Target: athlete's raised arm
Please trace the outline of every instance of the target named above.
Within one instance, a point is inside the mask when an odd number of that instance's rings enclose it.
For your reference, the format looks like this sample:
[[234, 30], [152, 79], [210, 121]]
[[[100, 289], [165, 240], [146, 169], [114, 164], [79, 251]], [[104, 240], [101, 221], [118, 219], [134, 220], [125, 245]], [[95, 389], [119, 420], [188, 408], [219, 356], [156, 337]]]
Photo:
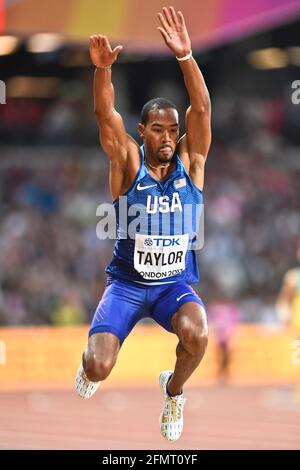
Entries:
[[183, 75], [190, 101], [190, 106], [186, 113], [186, 134], [179, 142], [178, 152], [188, 172], [195, 185], [202, 189], [204, 181], [204, 166], [210, 145], [211, 141], [211, 107], [209, 94], [202, 74], [195, 60], [192, 56], [191, 43], [183, 15], [180, 11], [176, 12], [174, 8], [163, 8], [162, 13], [157, 13], [161, 26], [158, 28], [167, 46], [175, 55], [179, 62]]
[[138, 160], [138, 146], [126, 133], [125, 127], [121, 116], [115, 109], [115, 96], [114, 89], [111, 78], [112, 73], [111, 66], [117, 59], [118, 55], [122, 49], [120, 45], [112, 49], [107, 37], [102, 35], [94, 35], [90, 37], [90, 56], [92, 61], [96, 68], [94, 75], [94, 109], [100, 133], [100, 142], [103, 149], [110, 159], [110, 187], [113, 199], [115, 199], [125, 191], [134, 177], [136, 172], [135, 161], [131, 161], [128, 169], [127, 164], [128, 154], [136, 153], [136, 160]]
[[116, 60], [120, 51], [122, 50], [122, 46], [117, 46], [113, 51], [106, 36], [99, 35], [95, 35], [90, 37], [90, 53], [91, 59], [96, 68], [94, 75], [94, 109], [100, 132], [100, 138], [101, 144], [104, 150], [110, 158], [119, 157], [121, 153], [125, 152], [127, 138], [125, 128], [121, 117], [114, 107], [115, 103], [114, 88], [111, 79], [111, 66]]

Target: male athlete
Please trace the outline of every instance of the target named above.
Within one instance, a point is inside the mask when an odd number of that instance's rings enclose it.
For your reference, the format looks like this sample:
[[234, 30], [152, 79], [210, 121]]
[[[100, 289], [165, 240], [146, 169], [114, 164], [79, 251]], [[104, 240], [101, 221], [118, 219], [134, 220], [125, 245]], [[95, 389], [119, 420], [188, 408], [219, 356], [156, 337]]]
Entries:
[[[176, 441], [182, 434], [184, 397], [182, 387], [199, 364], [206, 350], [208, 331], [204, 305], [189, 284], [199, 281], [195, 252], [189, 248], [190, 236], [174, 219], [184, 213], [185, 207], [201, 204], [204, 179], [204, 167], [211, 140], [210, 117], [210, 99], [203, 77], [192, 55], [191, 44], [182, 13], [170, 6], [158, 14], [160, 25], [159, 30], [166, 44], [174, 54], [182, 71], [190, 102], [186, 115], [186, 134], [179, 139], [178, 113], [173, 103], [162, 98], [153, 99], [144, 105], [138, 130], [143, 143], [141, 148], [126, 132], [122, 118], [114, 108], [114, 90], [111, 79], [113, 65], [122, 49], [122, 45], [112, 49], [106, 36], [98, 35], [90, 37], [90, 51], [91, 59], [96, 68], [94, 78], [94, 94], [95, 112], [100, 133], [100, 142], [110, 161], [110, 188], [117, 216], [118, 235], [112, 260], [106, 269], [108, 276], [107, 286], [97, 309], [90, 328], [88, 344], [76, 378], [76, 390], [81, 397], [88, 398], [93, 395], [102, 380], [107, 378], [115, 364], [121, 345], [136, 323], [144, 317], [151, 317], [166, 330], [176, 334], [179, 340], [176, 350], [177, 358], [174, 371], [165, 371], [160, 374], [159, 382], [163, 393], [164, 405], [160, 418], [161, 434], [170, 441]], [[125, 197], [128, 211], [136, 204], [145, 208], [146, 217], [154, 216], [154, 232], [144, 223], [144, 230], [136, 231], [133, 237], [126, 237], [118, 219], [118, 210]], [[162, 223], [162, 215], [170, 216], [171, 224]]]

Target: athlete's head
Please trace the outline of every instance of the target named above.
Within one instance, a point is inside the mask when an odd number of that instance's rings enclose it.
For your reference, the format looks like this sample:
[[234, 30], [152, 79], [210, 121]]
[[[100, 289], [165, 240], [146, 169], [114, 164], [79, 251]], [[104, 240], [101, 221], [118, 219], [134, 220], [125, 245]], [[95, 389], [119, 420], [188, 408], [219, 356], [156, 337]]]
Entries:
[[179, 136], [179, 127], [178, 112], [174, 104], [170, 101], [163, 98], [156, 98], [147, 102], [143, 107], [141, 115], [141, 122], [138, 127], [140, 136], [143, 140], [147, 157], [149, 157], [161, 163], [167, 163], [172, 159], [175, 152]]

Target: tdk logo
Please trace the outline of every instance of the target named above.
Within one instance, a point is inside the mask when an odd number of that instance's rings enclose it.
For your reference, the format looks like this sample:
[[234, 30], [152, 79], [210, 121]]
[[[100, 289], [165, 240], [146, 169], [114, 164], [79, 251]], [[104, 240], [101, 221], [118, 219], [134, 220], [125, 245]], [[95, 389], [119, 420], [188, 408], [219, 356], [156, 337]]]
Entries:
[[144, 240], [144, 245], [147, 246], [152, 246], [153, 244], [153, 240], [150, 238], [148, 238]]
[[153, 239], [156, 243], [156, 246], [160, 246], [164, 247], [178, 245], [176, 246], [180, 246], [180, 238], [159, 238], [155, 238]]
[[0, 104], [6, 104], [6, 87], [5, 83], [1, 80], [0, 81]]

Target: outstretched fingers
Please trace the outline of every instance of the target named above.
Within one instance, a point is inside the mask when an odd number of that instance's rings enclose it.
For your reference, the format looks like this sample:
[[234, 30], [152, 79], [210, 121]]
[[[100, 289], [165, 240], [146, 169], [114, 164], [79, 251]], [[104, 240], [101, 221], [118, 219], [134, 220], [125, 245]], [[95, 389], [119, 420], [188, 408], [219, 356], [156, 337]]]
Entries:
[[174, 7], [170, 6], [170, 11], [172, 18], [173, 22], [177, 28], [181, 25], [180, 24], [176, 13]]
[[95, 36], [93, 35], [91, 36], [90, 37], [90, 47], [95, 47]]
[[168, 7], [170, 8], [164, 7], [163, 6], [162, 13], [158, 12], [158, 17], [162, 28], [158, 28], [163, 36], [164, 39], [166, 39], [166, 35], [162, 33], [162, 29], [167, 34], [171, 36], [172, 31], [180, 31], [181, 27], [184, 26], [184, 19], [182, 14], [180, 11], [176, 13], [176, 12], [173, 6]]
[[109, 51], [110, 52], [112, 52], [112, 49], [108, 39], [107, 36], [106, 36], [98, 34], [96, 35], [94, 35], [90, 36], [90, 47], [105, 49]]
[[113, 56], [113, 59], [116, 60], [116, 59], [123, 48], [123, 46], [119, 45], [120, 46], [116, 46], [112, 52]]
[[102, 45], [107, 48], [107, 49], [111, 51], [111, 46], [109, 42], [107, 37], [105, 36], [103, 36]]
[[167, 34], [170, 30], [170, 28], [165, 18], [162, 14], [162, 13], [159, 12], [158, 15], [158, 17], [162, 27]]
[[180, 25], [185, 27], [185, 22], [184, 17], [181, 11], [178, 11], [177, 13], [179, 20]]
[[168, 43], [169, 39], [170, 41], [170, 36], [168, 34], [163, 28], [159, 27], [156, 28], [160, 31], [160, 32], [162, 36], [166, 43]]
[[90, 38], [90, 46], [94, 48], [98, 48], [101, 44], [101, 40], [102, 36], [100, 35], [92, 35]]
[[174, 26], [174, 22], [171, 14], [170, 11], [167, 7], [163, 7], [163, 13], [166, 21], [169, 26], [169, 27], [173, 28]]

